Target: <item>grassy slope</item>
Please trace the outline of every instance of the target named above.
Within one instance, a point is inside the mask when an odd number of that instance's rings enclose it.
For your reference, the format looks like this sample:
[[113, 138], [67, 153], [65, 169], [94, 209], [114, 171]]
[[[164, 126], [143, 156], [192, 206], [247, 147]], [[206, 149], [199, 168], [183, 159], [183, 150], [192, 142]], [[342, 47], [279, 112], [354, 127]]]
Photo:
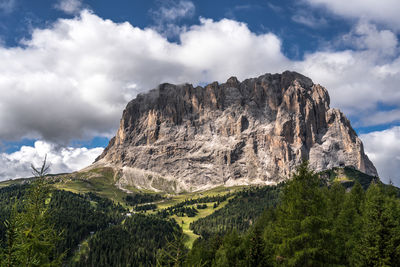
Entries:
[[369, 185], [372, 181], [379, 181], [379, 178], [368, 175], [361, 172], [351, 167], [337, 168], [338, 167], [323, 171], [319, 173], [320, 177], [324, 179], [329, 183], [335, 182], [335, 181], [339, 182], [344, 186], [347, 188], [353, 186], [356, 181], [357, 181], [361, 184], [364, 189], [367, 189]]
[[8, 180], [0, 182], [0, 188], [6, 187], [11, 185], [18, 184], [22, 184], [29, 180], [29, 178], [18, 178], [20, 179]]
[[83, 193], [92, 192], [97, 194], [100, 196], [105, 197], [117, 202], [124, 204], [123, 198], [128, 194], [115, 186], [116, 181], [114, 171], [110, 168], [98, 168], [86, 172], [78, 173], [74, 173], [66, 175], [57, 176], [55, 186], [57, 189], [69, 191], [76, 193]]
[[[218, 210], [224, 207], [228, 202], [229, 201], [227, 201], [220, 203], [218, 207], [214, 209], [213, 206], [215, 202], [207, 203], [208, 208], [204, 209], [198, 209], [199, 213], [194, 217], [189, 217], [185, 216], [183, 217], [179, 217], [175, 215], [172, 216], [176, 221], [182, 229], [184, 233], [186, 236], [185, 240], [185, 244], [188, 248], [192, 248], [193, 243], [199, 236], [189, 229], [189, 224], [199, 219], [210, 215], [217, 210]], [[197, 204], [193, 205], [188, 205], [188, 207], [196, 207]]]
[[230, 193], [234, 192], [243, 188], [245, 186], [226, 187], [220, 186], [206, 191], [200, 192], [183, 193], [174, 195], [168, 195], [169, 199], [158, 204], [158, 209], [162, 209], [167, 208], [188, 199], [195, 199], [208, 196], [224, 195]]
[[[239, 186], [227, 188], [222, 186], [206, 191], [200, 192], [185, 193], [174, 195], [169, 195], [169, 199], [168, 199], [157, 204], [157, 210], [164, 209], [179, 203], [188, 199], [195, 199], [204, 197], [209, 196], [223, 195], [234, 192], [243, 188], [245, 186]], [[218, 207], [214, 209], [213, 206], [215, 202], [206, 203], [208, 207], [205, 209], [198, 209], [199, 212], [194, 217], [182, 216], [184, 217], [179, 217], [175, 215], [171, 216], [181, 227], [185, 235], [186, 235], [185, 244], [188, 248], [191, 248], [193, 243], [199, 236], [194, 233], [189, 228], [189, 224], [199, 219], [210, 215], [217, 210], [221, 209], [227, 204], [229, 199], [225, 201], [220, 203]], [[196, 207], [197, 203], [193, 205], [188, 205], [188, 207]], [[149, 211], [149, 213], [153, 213], [153, 211]]]
[[[76, 193], [83, 193], [92, 192], [120, 203], [125, 206], [129, 206], [122, 199], [128, 194], [115, 186], [117, 178], [111, 168], [98, 168], [86, 172], [57, 175], [52, 177], [55, 181], [54, 185], [58, 189], [69, 191]], [[365, 189], [371, 182], [375, 178], [362, 173], [352, 168], [344, 167], [346, 168], [334, 168], [320, 173], [320, 175], [329, 182], [338, 181], [347, 187], [352, 186], [357, 179]], [[187, 199], [194, 199], [209, 196], [222, 195], [242, 189], [245, 186], [240, 186], [228, 188], [221, 186], [210, 190], [201, 192], [195, 192], [178, 194], [174, 195], [168, 194], [163, 195], [169, 198], [157, 203], [157, 211], [174, 205]], [[224, 207], [229, 201], [221, 202], [217, 209], [213, 209], [213, 203], [207, 203], [208, 208], [204, 209], [198, 209], [199, 213], [194, 217], [185, 217], [172, 216], [182, 228], [187, 237], [185, 244], [190, 248], [193, 242], [198, 236], [192, 232], [189, 228], [190, 223], [202, 218], [210, 215], [214, 212]], [[0, 188], [18, 183], [19, 184], [26, 182], [29, 179], [17, 179], [0, 182]], [[140, 190], [130, 187], [126, 189], [134, 192], [151, 193], [156, 193], [148, 190]]]

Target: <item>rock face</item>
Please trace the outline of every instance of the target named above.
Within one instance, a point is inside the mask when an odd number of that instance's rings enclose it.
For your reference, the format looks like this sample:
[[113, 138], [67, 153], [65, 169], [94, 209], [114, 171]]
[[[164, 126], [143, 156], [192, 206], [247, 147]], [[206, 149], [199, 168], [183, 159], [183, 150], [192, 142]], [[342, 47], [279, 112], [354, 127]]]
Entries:
[[226, 83], [220, 84], [215, 82], [204, 87], [194, 87], [190, 84], [179, 85], [163, 84], [147, 93], [139, 95], [129, 103], [123, 113], [118, 132], [101, 155], [96, 160], [93, 166], [111, 166], [120, 171], [119, 186], [131, 185], [141, 188], [169, 191], [194, 191], [222, 185], [257, 184], [275, 183], [287, 179], [304, 157], [309, 160], [311, 166], [317, 171], [339, 166], [351, 166], [367, 174], [377, 176], [377, 171], [364, 152], [362, 143], [351, 126], [347, 118], [338, 110], [329, 107], [329, 96], [327, 90], [310, 79], [298, 73], [287, 71], [281, 74], [267, 74], [240, 82], [234, 77], [229, 78]]

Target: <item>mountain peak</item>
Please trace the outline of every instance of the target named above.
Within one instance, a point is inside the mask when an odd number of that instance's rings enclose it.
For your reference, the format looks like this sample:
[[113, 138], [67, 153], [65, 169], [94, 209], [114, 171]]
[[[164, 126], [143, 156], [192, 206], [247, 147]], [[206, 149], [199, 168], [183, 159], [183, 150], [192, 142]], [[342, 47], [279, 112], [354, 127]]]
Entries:
[[229, 78], [226, 82], [226, 84], [229, 84], [235, 86], [241, 83], [239, 81], [237, 78], [238, 77], [233, 76]]
[[177, 85], [163, 84], [147, 93], [139, 95], [129, 103], [124, 111], [117, 134], [93, 166], [106, 165], [119, 169], [122, 175], [118, 183], [156, 190], [189, 191], [205, 189], [221, 185], [264, 184], [274, 183], [287, 179], [298, 164], [304, 159], [308, 159], [316, 172], [338, 166], [351, 166], [367, 174], [377, 176], [376, 169], [365, 154], [361, 142], [345, 116], [338, 110], [329, 108], [329, 94], [325, 88], [312, 82], [312, 80], [296, 72], [285, 71], [281, 74], [267, 74], [239, 82], [236, 77], [229, 78], [226, 83], [219, 84], [215, 82], [203, 87], [194, 87], [190, 84]]

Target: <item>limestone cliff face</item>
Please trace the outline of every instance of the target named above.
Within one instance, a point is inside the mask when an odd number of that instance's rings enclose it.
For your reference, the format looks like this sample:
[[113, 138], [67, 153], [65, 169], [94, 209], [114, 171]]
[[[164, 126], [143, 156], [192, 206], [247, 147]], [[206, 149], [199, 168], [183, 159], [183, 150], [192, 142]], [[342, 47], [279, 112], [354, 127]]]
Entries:
[[309, 159], [311, 166], [317, 171], [339, 166], [352, 166], [365, 173], [376, 176], [377, 171], [364, 152], [362, 143], [346, 118], [340, 111], [329, 107], [329, 96], [327, 90], [310, 79], [297, 73], [287, 71], [281, 74], [267, 74], [240, 82], [234, 77], [229, 78], [226, 83], [220, 84], [215, 82], [204, 87], [194, 87], [189, 84], [181, 85], [163, 84], [147, 93], [139, 95], [129, 103], [124, 111], [117, 134], [94, 164], [111, 166], [120, 171], [122, 178], [118, 181], [122, 185], [132, 185], [143, 188], [172, 191], [194, 191], [222, 185], [255, 184], [265, 184], [278, 182], [289, 178], [291, 173], [303, 158]]

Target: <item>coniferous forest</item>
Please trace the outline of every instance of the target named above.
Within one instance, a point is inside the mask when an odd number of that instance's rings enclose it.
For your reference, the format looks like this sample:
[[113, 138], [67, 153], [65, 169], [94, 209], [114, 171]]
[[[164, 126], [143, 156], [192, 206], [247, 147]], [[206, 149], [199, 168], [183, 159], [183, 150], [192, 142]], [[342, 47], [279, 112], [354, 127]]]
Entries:
[[[137, 211], [131, 214], [126, 206], [92, 193], [80, 194], [54, 189], [39, 170], [37, 178], [29, 184], [8, 186], [0, 189], [0, 214], [2, 222], [0, 226], [1, 266], [400, 266], [400, 204], [398, 188], [372, 179], [368, 187], [356, 182], [351, 188], [338, 182], [327, 183], [309, 169], [305, 161], [289, 181], [275, 186], [247, 188], [221, 196], [206, 196], [202, 198], [185, 200], [168, 208], [156, 211]], [[207, 208], [216, 209], [212, 214], [190, 223], [190, 230], [199, 235], [190, 249], [186, 244], [186, 235], [173, 217], [192, 216]], [[148, 201], [163, 199], [160, 195], [143, 195], [127, 198], [129, 203], [149, 205]]]

